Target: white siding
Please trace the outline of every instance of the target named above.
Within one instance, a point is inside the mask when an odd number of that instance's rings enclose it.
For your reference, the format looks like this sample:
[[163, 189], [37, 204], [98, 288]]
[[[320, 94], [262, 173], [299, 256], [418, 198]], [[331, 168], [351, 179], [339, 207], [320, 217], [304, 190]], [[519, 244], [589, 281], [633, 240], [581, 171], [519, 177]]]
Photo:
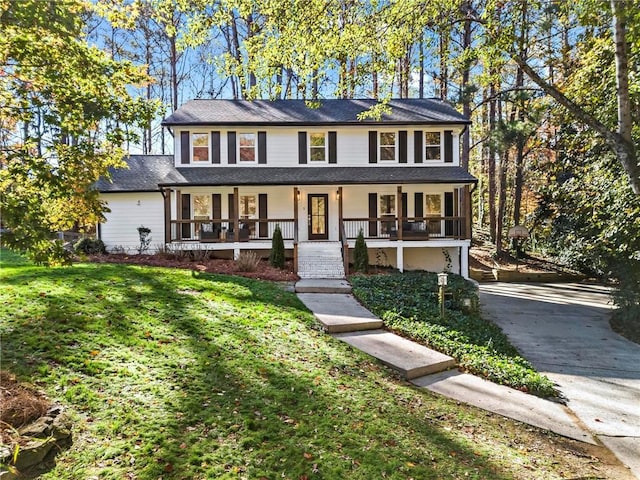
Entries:
[[[425, 167], [443, 165], [459, 166], [459, 137], [461, 130], [461, 126], [400, 126], [392, 128], [385, 126], [364, 125], [360, 126], [324, 127], [320, 128], [311, 126], [283, 127], [230, 128], [210, 127], [193, 127], [189, 132], [208, 133], [215, 131], [220, 131], [220, 166], [228, 166], [228, 151], [227, 132], [232, 131], [237, 133], [267, 131], [267, 165], [279, 167], [299, 166], [298, 141], [298, 132], [323, 132], [336, 131], [337, 166], [371, 166], [375, 168], [398, 165], [415, 165]], [[397, 132], [401, 130], [407, 131], [407, 164], [401, 164], [391, 161], [382, 163], [369, 164], [369, 154], [368, 131], [390, 131]], [[414, 164], [414, 131], [437, 131], [442, 132], [446, 130], [453, 130], [453, 163], [444, 164], [444, 139], [441, 144], [441, 161], [425, 161], [420, 164]], [[183, 167], [192, 165], [181, 165], [181, 154], [180, 135], [182, 130], [176, 128], [174, 139], [175, 165]], [[258, 162], [242, 164], [236, 157], [237, 162], [235, 166], [239, 168], [259, 168]], [[305, 166], [332, 166], [325, 162], [308, 162]], [[200, 163], [192, 168], [211, 166], [211, 164]]]
[[128, 253], [136, 253], [140, 242], [137, 227], [144, 226], [151, 229], [151, 240], [150, 251], [155, 251], [157, 246], [164, 243], [164, 220], [163, 197], [159, 192], [146, 192], [144, 193], [103, 193], [100, 198], [106, 202], [110, 212], [105, 213], [106, 222], [101, 225], [101, 238], [109, 251], [121, 247]]

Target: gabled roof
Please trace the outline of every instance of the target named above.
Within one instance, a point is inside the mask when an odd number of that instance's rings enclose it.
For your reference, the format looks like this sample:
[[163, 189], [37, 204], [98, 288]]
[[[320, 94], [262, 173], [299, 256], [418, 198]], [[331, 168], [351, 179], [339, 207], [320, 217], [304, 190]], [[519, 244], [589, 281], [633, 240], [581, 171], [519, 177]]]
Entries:
[[96, 182], [95, 187], [99, 192], [136, 192], [159, 191], [159, 183], [168, 176], [175, 172], [174, 159], [174, 155], [132, 155], [125, 160], [129, 168], [109, 169], [111, 177], [111, 181], [103, 177]]
[[216, 125], [237, 126], [244, 125], [262, 126], [343, 125], [431, 125], [454, 124], [465, 125], [471, 123], [468, 119], [454, 109], [450, 103], [435, 98], [421, 99], [390, 99], [391, 114], [384, 114], [380, 120], [366, 119], [358, 121], [358, 115], [376, 105], [379, 101], [372, 99], [332, 99], [320, 100], [318, 108], [310, 108], [304, 100], [257, 100], [253, 101], [239, 100], [199, 99], [188, 101], [162, 122], [164, 126]]

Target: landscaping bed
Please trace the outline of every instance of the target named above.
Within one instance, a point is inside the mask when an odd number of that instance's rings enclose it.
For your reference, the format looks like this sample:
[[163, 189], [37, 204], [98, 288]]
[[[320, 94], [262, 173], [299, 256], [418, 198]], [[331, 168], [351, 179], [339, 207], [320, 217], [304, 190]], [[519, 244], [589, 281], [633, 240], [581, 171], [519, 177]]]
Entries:
[[554, 385], [549, 379], [535, 371], [529, 362], [522, 358], [498, 326], [482, 318], [478, 310], [478, 298], [474, 285], [457, 275], [450, 274], [446, 291], [451, 295], [447, 299], [444, 319], [441, 315], [437, 294], [437, 274], [426, 272], [408, 272], [388, 275], [351, 276], [354, 294], [362, 304], [385, 322], [385, 326], [395, 332], [455, 358], [461, 369], [480, 375], [492, 381], [543, 397], [552, 397], [557, 395]]

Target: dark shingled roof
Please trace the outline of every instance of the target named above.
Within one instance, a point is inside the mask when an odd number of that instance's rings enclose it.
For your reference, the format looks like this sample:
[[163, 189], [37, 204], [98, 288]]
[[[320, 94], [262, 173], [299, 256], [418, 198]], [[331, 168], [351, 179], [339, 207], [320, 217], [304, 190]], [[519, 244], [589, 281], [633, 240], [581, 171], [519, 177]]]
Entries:
[[253, 101], [239, 100], [201, 99], [192, 100], [184, 104], [162, 122], [165, 126], [180, 125], [253, 125], [257, 126], [314, 125], [378, 125], [382, 124], [399, 125], [470, 124], [469, 120], [457, 111], [448, 103], [435, 98], [423, 99], [396, 99], [389, 102], [391, 113], [383, 115], [380, 121], [370, 119], [358, 120], [358, 115], [376, 105], [377, 101], [372, 99], [334, 99], [320, 100], [319, 108], [309, 108], [304, 100], [257, 100]]
[[302, 167], [216, 167], [178, 168], [160, 183], [165, 186], [194, 185], [194, 186], [277, 185], [365, 184], [388, 184], [405, 183], [409, 184], [426, 183], [476, 183], [476, 179], [460, 167], [450, 166], [421, 167], [407, 166], [379, 167], [374, 166], [364, 167], [338, 167], [334, 166], [320, 167], [300, 166]]
[[125, 160], [129, 167], [128, 169], [110, 169], [112, 182], [102, 176], [95, 185], [96, 189], [101, 192], [132, 192], [155, 191], [159, 190], [158, 184], [170, 174], [175, 172], [174, 159], [174, 155], [132, 155]]
[[348, 167], [329, 166], [319, 167], [304, 166], [296, 167], [274, 167], [262, 166], [240, 167], [205, 167], [175, 168], [173, 155], [133, 155], [126, 159], [129, 169], [116, 169], [111, 171], [112, 183], [102, 177], [95, 186], [101, 192], [110, 193], [125, 192], [158, 191], [160, 186], [194, 186], [305, 185], [394, 184], [445, 183], [468, 184], [477, 182], [477, 179], [460, 167], [452, 166], [382, 166]]

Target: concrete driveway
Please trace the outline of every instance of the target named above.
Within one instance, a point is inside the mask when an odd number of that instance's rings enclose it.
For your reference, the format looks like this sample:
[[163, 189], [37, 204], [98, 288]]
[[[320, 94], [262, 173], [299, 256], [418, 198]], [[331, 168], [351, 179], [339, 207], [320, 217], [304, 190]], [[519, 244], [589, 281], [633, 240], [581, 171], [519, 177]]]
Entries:
[[567, 284], [536, 284], [486, 283], [480, 285], [481, 306], [485, 315], [496, 322], [525, 357], [541, 372], [558, 384], [560, 390], [567, 400], [567, 405], [585, 426], [590, 430], [640, 479], [640, 346], [623, 338], [610, 329], [608, 321], [611, 311], [607, 288], [598, 285], [577, 283]]

